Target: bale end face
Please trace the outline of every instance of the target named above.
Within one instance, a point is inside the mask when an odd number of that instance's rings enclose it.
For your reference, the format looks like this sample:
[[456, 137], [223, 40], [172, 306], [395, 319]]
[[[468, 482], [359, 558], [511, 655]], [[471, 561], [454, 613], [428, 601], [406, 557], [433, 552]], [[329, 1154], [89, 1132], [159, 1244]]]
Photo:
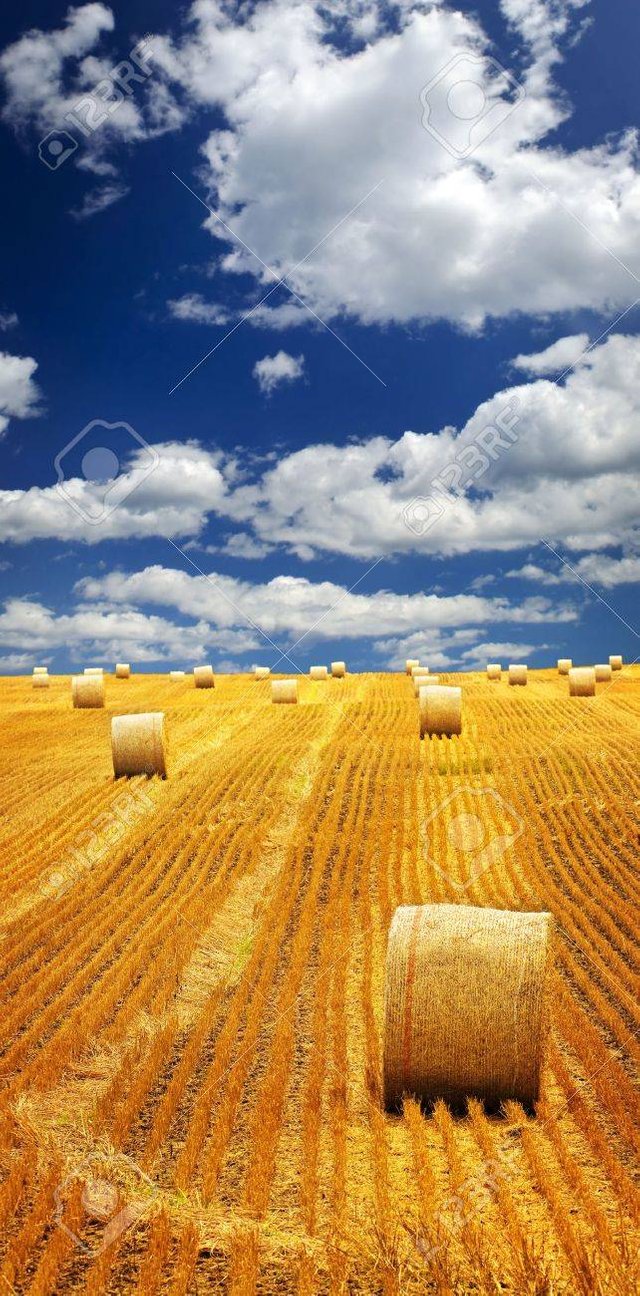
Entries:
[[83, 672], [85, 676], [102, 676], [104, 673], [103, 668], [84, 668], [84, 672]]
[[423, 686], [419, 692], [420, 722], [420, 737], [460, 735], [462, 731], [462, 691], [460, 687], [435, 686]]
[[508, 681], [509, 685], [522, 686], [527, 685], [528, 669], [527, 665], [515, 664], [510, 664], [508, 671]]
[[419, 696], [419, 689], [428, 684], [439, 684], [439, 676], [429, 676], [426, 672], [418, 671], [411, 676], [413, 686], [414, 694], [416, 698]]
[[170, 681], [174, 682], [178, 682], [184, 680], [185, 676], [185, 672], [182, 670], [171, 670], [168, 677]]
[[117, 679], [126, 679], [130, 677], [131, 671], [129, 664], [121, 663], [117, 663], [115, 670], [115, 675]]
[[270, 674], [270, 668], [263, 666], [256, 666], [254, 669], [254, 678], [257, 680], [261, 680], [269, 678]]
[[557, 664], [558, 674], [564, 676], [568, 675], [573, 666], [572, 659], [558, 659]]
[[215, 687], [215, 679], [212, 666], [209, 665], [194, 667], [193, 671], [195, 688], [211, 688]]
[[609, 658], [609, 663], [613, 671], [614, 670], [621, 670], [623, 665], [623, 659], [621, 655], [611, 655]]
[[33, 666], [33, 675], [48, 675], [48, 667], [44, 666], [45, 667], [39, 666]]
[[273, 703], [294, 704], [298, 704], [298, 684], [297, 680], [273, 680], [271, 683], [271, 695]]
[[111, 739], [114, 777], [156, 774], [166, 778], [167, 770], [164, 713], [144, 713], [138, 714], [114, 716], [111, 723]]
[[418, 663], [414, 663], [411, 668], [409, 673], [414, 678], [416, 674], [427, 675], [430, 673], [430, 667], [422, 665]]
[[488, 663], [486, 669], [487, 679], [491, 681], [501, 681], [501, 664], [497, 663]]
[[595, 675], [596, 683], [601, 682], [607, 682], [611, 680], [612, 676], [612, 668], [609, 663], [605, 664], [595, 664]]
[[406, 659], [405, 669], [407, 675], [412, 675], [412, 668], [416, 667], [420, 664], [418, 659]]
[[96, 674], [77, 676], [72, 677], [72, 704], [74, 708], [104, 708], [105, 694], [105, 687], [103, 674]]
[[573, 697], [588, 697], [595, 696], [596, 674], [594, 667], [573, 667], [568, 671], [569, 689], [569, 694]]
[[309, 676], [313, 680], [326, 680], [328, 677], [328, 667], [320, 665], [310, 666]]
[[346, 675], [346, 663], [342, 661], [331, 662], [331, 674], [333, 678], [344, 678]]
[[553, 921], [551, 914], [511, 912], [460, 905], [438, 904], [396, 908], [389, 932], [386, 966], [383, 1073], [385, 1104], [396, 1109], [405, 1094], [429, 1102], [441, 1099], [458, 1105], [471, 1096], [493, 1103], [512, 1099], [530, 1104], [538, 1099], [547, 1028]]
[[32, 675], [32, 687], [37, 688], [48, 688], [50, 683], [48, 673], [41, 673]]

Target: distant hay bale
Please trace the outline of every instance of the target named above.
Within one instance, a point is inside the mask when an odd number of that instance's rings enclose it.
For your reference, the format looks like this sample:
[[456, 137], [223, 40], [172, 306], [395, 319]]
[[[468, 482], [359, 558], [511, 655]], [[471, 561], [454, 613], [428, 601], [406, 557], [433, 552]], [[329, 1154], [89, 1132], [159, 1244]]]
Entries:
[[411, 675], [413, 667], [417, 667], [420, 664], [418, 659], [406, 659], [406, 663], [405, 668], [407, 675]]
[[144, 774], [166, 776], [166, 748], [163, 713], [145, 713], [114, 716], [111, 722], [111, 739], [114, 773], [115, 777], [139, 775]]
[[601, 682], [609, 682], [612, 677], [612, 666], [608, 663], [601, 663], [594, 666], [596, 683]]
[[509, 685], [517, 685], [522, 686], [527, 684], [528, 673], [528, 669], [527, 665], [517, 664], [510, 664], [508, 670], [508, 681]]
[[522, 913], [461, 905], [433, 904], [397, 907], [389, 931], [386, 965], [383, 1072], [385, 1104], [396, 1108], [406, 1093], [426, 1102], [441, 1099], [459, 1105], [470, 1095], [492, 1103], [511, 1099], [530, 1104], [538, 1098], [547, 1029], [549, 972], [551, 967], [553, 920], [549, 913]]
[[195, 688], [211, 688], [215, 687], [215, 680], [212, 665], [195, 666], [193, 670]]
[[595, 687], [596, 681], [596, 670], [592, 667], [573, 667], [568, 671], [569, 689], [570, 696], [583, 697], [594, 696], [596, 691]]
[[121, 679], [128, 679], [131, 673], [129, 664], [119, 663], [116, 664], [115, 673], [116, 678]]
[[84, 676], [102, 676], [104, 673], [103, 668], [99, 667], [97, 668], [84, 668]]
[[421, 687], [430, 687], [439, 685], [440, 679], [439, 675], [418, 674], [418, 673], [413, 676], [414, 697], [418, 698]]
[[92, 674], [72, 677], [72, 703], [74, 708], [99, 708], [104, 707], [105, 695], [105, 684], [103, 674]]
[[269, 678], [270, 674], [270, 668], [263, 666], [255, 666], [254, 671], [254, 679], [261, 680]]
[[272, 680], [271, 685], [271, 697], [273, 703], [281, 703], [294, 704], [298, 702], [298, 681], [294, 679], [287, 679], [283, 680]]
[[328, 677], [328, 666], [316, 665], [310, 667], [309, 675], [311, 680], [326, 680]]
[[431, 736], [448, 736], [462, 734], [462, 691], [460, 687], [437, 686], [425, 686], [419, 689], [420, 737]]
[[33, 676], [40, 675], [48, 675], [48, 667], [34, 666], [33, 669]]
[[486, 667], [486, 673], [489, 681], [501, 681], [501, 664], [497, 663], [489, 663]]
[[609, 663], [613, 671], [614, 670], [621, 670], [623, 665], [623, 659], [621, 655], [613, 655], [609, 657]]
[[37, 688], [48, 688], [50, 682], [48, 672], [41, 672], [32, 674], [32, 687]]
[[427, 666], [421, 665], [418, 663], [413, 664], [409, 673], [413, 677], [417, 674], [429, 675], [431, 669]]
[[184, 680], [185, 676], [184, 670], [171, 670], [169, 673], [169, 680], [172, 682], [178, 682]]
[[333, 678], [344, 678], [346, 675], [346, 663], [343, 661], [336, 661], [331, 663], [331, 674]]
[[572, 659], [565, 658], [563, 659], [558, 659], [557, 664], [557, 668], [559, 675], [566, 676], [572, 668]]

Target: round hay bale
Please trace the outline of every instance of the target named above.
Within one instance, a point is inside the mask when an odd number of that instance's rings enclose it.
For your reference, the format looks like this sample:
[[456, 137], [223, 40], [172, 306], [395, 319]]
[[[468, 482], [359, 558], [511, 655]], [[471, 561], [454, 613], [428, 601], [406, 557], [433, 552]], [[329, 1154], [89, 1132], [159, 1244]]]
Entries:
[[105, 688], [104, 675], [96, 674], [77, 676], [72, 677], [72, 703], [74, 708], [97, 708], [104, 707], [105, 695]]
[[281, 703], [294, 704], [298, 702], [298, 681], [294, 679], [287, 679], [283, 680], [272, 680], [271, 685], [271, 698], [273, 703]]
[[522, 913], [461, 905], [437, 904], [396, 908], [389, 932], [386, 968], [383, 1075], [385, 1105], [396, 1108], [406, 1093], [429, 1102], [440, 1098], [457, 1105], [471, 1095], [490, 1102], [512, 1099], [530, 1104], [538, 1098], [546, 1034], [553, 919], [549, 913]]
[[40, 675], [48, 675], [48, 667], [34, 666], [33, 669], [33, 676]]
[[528, 670], [527, 665], [517, 664], [510, 664], [508, 670], [508, 681], [509, 685], [518, 685], [522, 686], [527, 684]]
[[178, 682], [184, 680], [185, 676], [184, 670], [171, 670], [168, 677], [171, 682]]
[[129, 664], [121, 663], [117, 663], [115, 670], [115, 675], [117, 679], [129, 679], [131, 672]]
[[573, 666], [572, 659], [558, 659], [557, 664], [557, 668], [559, 675], [564, 676], [568, 675]]
[[418, 699], [420, 690], [423, 687], [439, 686], [440, 682], [440, 678], [439, 675], [422, 675], [418, 673], [413, 678], [414, 696]]
[[594, 667], [573, 667], [568, 671], [569, 687], [569, 696], [582, 697], [595, 696], [596, 673]]
[[421, 665], [418, 663], [413, 665], [409, 674], [413, 677], [417, 674], [428, 675], [431, 669], [427, 666]]
[[601, 663], [594, 666], [596, 683], [601, 682], [609, 682], [612, 677], [612, 666], [608, 663]]
[[406, 659], [406, 663], [405, 668], [407, 676], [412, 674], [412, 668], [416, 667], [420, 664], [418, 659]]
[[48, 673], [41, 673], [32, 675], [32, 687], [37, 688], [48, 688], [50, 682]]
[[346, 663], [343, 661], [336, 661], [331, 663], [331, 675], [335, 678], [344, 678], [346, 675]]
[[254, 679], [261, 680], [269, 678], [270, 674], [270, 668], [263, 666], [255, 666], [254, 671]]
[[609, 663], [613, 671], [614, 670], [621, 670], [623, 665], [623, 659], [621, 655], [613, 655], [609, 657]]
[[215, 680], [212, 665], [195, 666], [193, 670], [195, 688], [211, 688], [215, 687]]
[[431, 736], [448, 736], [462, 734], [462, 691], [460, 687], [437, 686], [433, 687], [426, 686], [419, 689], [420, 727], [420, 737]]
[[326, 680], [328, 677], [328, 670], [327, 666], [317, 665], [315, 666], [311, 666], [309, 671], [310, 679], [315, 680]]
[[501, 681], [501, 664], [497, 663], [489, 663], [486, 667], [487, 680], [492, 681]]
[[104, 673], [103, 668], [84, 668], [84, 676], [102, 676]]
[[114, 773], [115, 777], [145, 774], [150, 775], [157, 774], [165, 778], [167, 773], [164, 713], [144, 713], [114, 716], [111, 722], [111, 739]]

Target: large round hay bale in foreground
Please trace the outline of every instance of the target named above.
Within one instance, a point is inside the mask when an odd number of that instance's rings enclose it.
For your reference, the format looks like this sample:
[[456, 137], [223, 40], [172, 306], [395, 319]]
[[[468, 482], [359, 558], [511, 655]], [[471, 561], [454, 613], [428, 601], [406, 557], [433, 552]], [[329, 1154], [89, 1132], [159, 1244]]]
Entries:
[[254, 671], [254, 679], [261, 680], [269, 678], [270, 674], [270, 668], [263, 666], [255, 666]]
[[621, 670], [623, 665], [623, 659], [621, 655], [610, 655], [609, 659], [609, 663], [613, 671], [614, 670]]
[[508, 670], [508, 681], [509, 685], [518, 685], [522, 686], [527, 684], [528, 670], [527, 665], [517, 664], [510, 664]]
[[326, 680], [328, 677], [328, 666], [316, 665], [310, 667], [309, 675], [311, 680]]
[[115, 673], [116, 678], [121, 679], [125, 679], [130, 677], [131, 672], [129, 664], [121, 663], [116, 664]]
[[179, 682], [185, 679], [185, 674], [184, 670], [171, 670], [169, 673], [169, 680], [172, 682]]
[[144, 774], [166, 776], [166, 746], [163, 713], [145, 713], [114, 716], [111, 723], [111, 739], [114, 773], [115, 777], [139, 775]]
[[50, 682], [48, 673], [43, 673], [33, 674], [32, 679], [32, 687], [37, 688], [48, 688]]
[[211, 688], [215, 687], [215, 679], [212, 666], [210, 665], [196, 666], [193, 671], [195, 686], [197, 688]]
[[491, 1103], [513, 1099], [529, 1104], [538, 1099], [546, 1033], [548, 979], [551, 962], [552, 915], [545, 913], [523, 913], [460, 905], [399, 906], [394, 915], [389, 932], [386, 967], [383, 1074], [385, 1105], [396, 1108], [405, 1094], [427, 1101], [442, 1099], [458, 1105], [471, 1095]]
[[570, 696], [579, 697], [595, 696], [596, 675], [594, 667], [573, 667], [568, 671], [569, 687]]
[[572, 659], [565, 658], [567, 659], [558, 659], [557, 666], [558, 674], [564, 676], [568, 675], [573, 665]]
[[495, 682], [501, 680], [501, 663], [489, 663], [486, 667], [486, 674], [489, 681]]
[[105, 683], [102, 673], [89, 675], [76, 676], [72, 677], [72, 703], [74, 708], [99, 708], [104, 707], [105, 695]]
[[437, 686], [428, 685], [421, 688], [419, 692], [420, 726], [420, 737], [431, 736], [448, 736], [462, 734], [462, 691], [459, 687]]
[[594, 666], [596, 683], [601, 682], [609, 682], [612, 677], [612, 666], [608, 663], [605, 664], [601, 663]]
[[297, 704], [298, 700], [298, 681], [294, 679], [286, 679], [284, 680], [273, 680], [271, 683], [271, 697], [273, 703]]
[[419, 659], [406, 659], [405, 668], [407, 675], [412, 675], [412, 668], [419, 666]]
[[331, 663], [331, 674], [333, 678], [344, 678], [346, 675], [346, 663], [343, 661], [336, 661]]

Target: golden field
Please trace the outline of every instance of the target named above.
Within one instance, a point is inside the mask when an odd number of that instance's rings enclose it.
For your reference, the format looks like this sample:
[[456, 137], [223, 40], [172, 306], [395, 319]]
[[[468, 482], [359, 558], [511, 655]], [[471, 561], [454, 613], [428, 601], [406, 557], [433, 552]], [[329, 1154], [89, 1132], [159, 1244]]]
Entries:
[[[37, 691], [26, 678], [0, 680], [2, 959], [0, 1182], [0, 1287], [18, 1293], [403, 1293], [626, 1294], [638, 1290], [638, 1198], [634, 1170], [640, 1137], [634, 1067], [640, 1052], [634, 934], [637, 930], [640, 668], [628, 666], [592, 698], [572, 698], [556, 671], [530, 671], [526, 689], [488, 683], [480, 674], [440, 677], [463, 687], [463, 736], [421, 742], [412, 683], [406, 676], [366, 674], [300, 684], [300, 706], [271, 706], [269, 682], [221, 675], [213, 691], [158, 676], [107, 677], [105, 710], [72, 710], [68, 677]], [[388, 927], [396, 905], [442, 901], [554, 913], [557, 929], [551, 1032], [540, 1103], [534, 1113], [512, 1103], [489, 1113], [472, 1099], [463, 1113], [406, 1099], [400, 1114], [385, 1113], [381, 1098], [384, 965]], [[169, 739], [169, 778], [113, 780], [109, 718], [126, 711], [164, 711]]]

